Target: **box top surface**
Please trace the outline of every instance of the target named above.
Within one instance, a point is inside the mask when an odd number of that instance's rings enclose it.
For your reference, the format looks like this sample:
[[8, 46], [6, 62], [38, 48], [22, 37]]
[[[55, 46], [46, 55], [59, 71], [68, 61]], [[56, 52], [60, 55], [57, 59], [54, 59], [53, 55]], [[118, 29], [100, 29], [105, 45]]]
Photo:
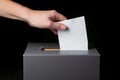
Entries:
[[100, 55], [96, 49], [97, 48], [90, 49], [87, 51], [75, 51], [77, 50], [73, 51], [75, 50], [63, 51], [64, 50], [60, 51], [62, 50], [54, 51], [43, 51], [42, 48], [59, 48], [59, 44], [55, 43], [28, 43], [27, 47], [23, 55], [24, 56], [72, 56], [70, 55], [74, 56], [78, 55], [76, 56], [80, 55], [81, 57], [81, 55], [88, 56], [100, 56]]

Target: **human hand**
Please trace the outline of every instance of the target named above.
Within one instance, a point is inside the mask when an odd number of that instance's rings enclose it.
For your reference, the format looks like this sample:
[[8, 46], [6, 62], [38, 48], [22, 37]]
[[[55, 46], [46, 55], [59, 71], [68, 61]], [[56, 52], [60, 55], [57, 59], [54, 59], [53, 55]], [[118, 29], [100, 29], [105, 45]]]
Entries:
[[46, 28], [50, 29], [53, 33], [57, 34], [57, 30], [65, 30], [67, 28], [66, 25], [62, 24], [63, 23], [58, 23], [58, 21], [66, 20], [66, 17], [54, 10], [46, 11], [33, 10], [32, 9], [29, 13], [27, 20], [28, 24], [33, 27], [44, 29]]

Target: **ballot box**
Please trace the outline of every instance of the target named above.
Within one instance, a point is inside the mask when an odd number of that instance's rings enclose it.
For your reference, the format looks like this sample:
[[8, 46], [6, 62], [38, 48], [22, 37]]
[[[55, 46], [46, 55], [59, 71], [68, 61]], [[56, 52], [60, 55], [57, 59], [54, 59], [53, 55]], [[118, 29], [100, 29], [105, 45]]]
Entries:
[[100, 66], [100, 55], [96, 49], [97, 48], [90, 49], [87, 51], [70, 51], [72, 50], [66, 51], [62, 51], [58, 49], [59, 47], [60, 46], [56, 43], [28, 43], [27, 47], [24, 54], [23, 55], [23, 76], [24, 80], [99, 80]]

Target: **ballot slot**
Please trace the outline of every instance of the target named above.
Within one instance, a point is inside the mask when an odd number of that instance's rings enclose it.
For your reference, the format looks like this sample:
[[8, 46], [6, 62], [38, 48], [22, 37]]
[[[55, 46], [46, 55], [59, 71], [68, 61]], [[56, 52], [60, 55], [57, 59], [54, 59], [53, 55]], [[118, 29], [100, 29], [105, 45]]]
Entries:
[[44, 48], [44, 47], [40, 49], [43, 51], [60, 51], [60, 49], [58, 48], [46, 48], [48, 47]]
[[59, 46], [41, 46], [41, 51], [60, 51], [60, 50]]

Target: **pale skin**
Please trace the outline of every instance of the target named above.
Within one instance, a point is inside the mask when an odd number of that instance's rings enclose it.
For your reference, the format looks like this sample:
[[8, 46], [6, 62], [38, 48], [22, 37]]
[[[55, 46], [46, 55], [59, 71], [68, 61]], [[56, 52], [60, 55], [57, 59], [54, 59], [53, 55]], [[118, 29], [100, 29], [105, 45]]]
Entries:
[[46, 10], [48, 11], [42, 10], [33, 10], [27, 7], [15, 2], [11, 0], [0, 0], [0, 16], [12, 19], [20, 20], [28, 23], [30, 26], [43, 29], [50, 29], [53, 33], [57, 34], [57, 30], [65, 30], [67, 28], [66, 25], [62, 24], [63, 23], [58, 23], [58, 21], [61, 21], [66, 20], [66, 17], [54, 10]]

